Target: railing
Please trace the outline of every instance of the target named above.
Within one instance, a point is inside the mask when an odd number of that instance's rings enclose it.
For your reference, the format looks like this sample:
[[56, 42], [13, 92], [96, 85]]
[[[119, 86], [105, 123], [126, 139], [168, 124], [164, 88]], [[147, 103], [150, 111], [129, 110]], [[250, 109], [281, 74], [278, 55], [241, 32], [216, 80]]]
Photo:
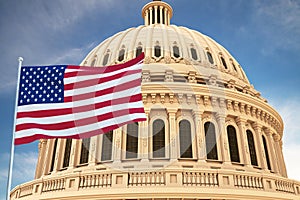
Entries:
[[129, 173], [128, 184], [130, 186], [134, 186], [149, 185], [165, 185], [165, 173], [163, 172], [132, 172], [134, 173]]
[[34, 185], [27, 185], [29, 186], [25, 186], [20, 189], [20, 191], [19, 195], [20, 197], [24, 197], [32, 194], [33, 186]]
[[94, 174], [92, 175], [86, 175], [80, 176], [79, 181], [79, 188], [86, 188], [103, 187], [110, 187], [112, 182], [112, 175], [110, 174]]
[[294, 189], [294, 185], [293, 183], [281, 180], [276, 180], [275, 183], [276, 187], [276, 191], [278, 191], [290, 193], [295, 193]]
[[53, 191], [64, 190], [65, 188], [65, 179], [63, 178], [59, 179], [57, 179], [51, 180], [43, 181], [42, 188], [42, 192], [48, 192]]
[[65, 174], [63, 178], [51, 177], [47, 177], [47, 179], [38, 179], [21, 185], [12, 190], [11, 195], [11, 199], [38, 199], [54, 195], [50, 192], [57, 192], [62, 191], [77, 192], [81, 190], [89, 190], [98, 189], [105, 191], [105, 188], [111, 188], [115, 187], [120, 188], [135, 188], [153, 186], [165, 187], [167, 190], [171, 185], [171, 188], [178, 187], [193, 187], [228, 188], [241, 191], [244, 190], [256, 190], [277, 193], [285, 193], [279, 195], [295, 195], [300, 196], [299, 187], [300, 189], [300, 182], [295, 181], [274, 175], [270, 175], [245, 172], [237, 172], [230, 170], [217, 171], [210, 169], [203, 170], [191, 169], [177, 169], [169, 170], [167, 169], [163, 171], [133, 172], [105, 171], [90, 173]]
[[234, 185], [235, 187], [248, 188], [263, 189], [263, 179], [262, 177], [258, 177], [245, 175], [234, 175]]
[[184, 172], [182, 173], [183, 179], [183, 185], [188, 185], [195, 186], [193, 185], [206, 186], [218, 186], [218, 174], [216, 173], [197, 172]]

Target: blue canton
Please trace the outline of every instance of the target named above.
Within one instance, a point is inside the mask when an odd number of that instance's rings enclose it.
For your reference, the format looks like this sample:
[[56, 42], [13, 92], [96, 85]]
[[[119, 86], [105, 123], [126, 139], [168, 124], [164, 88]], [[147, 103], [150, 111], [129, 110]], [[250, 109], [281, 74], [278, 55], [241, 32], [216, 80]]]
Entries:
[[19, 95], [18, 104], [19, 106], [24, 105], [34, 104], [49, 103], [58, 103], [64, 101], [64, 83], [63, 79], [66, 66], [34, 66], [32, 67], [22, 67], [21, 69], [19, 91]]

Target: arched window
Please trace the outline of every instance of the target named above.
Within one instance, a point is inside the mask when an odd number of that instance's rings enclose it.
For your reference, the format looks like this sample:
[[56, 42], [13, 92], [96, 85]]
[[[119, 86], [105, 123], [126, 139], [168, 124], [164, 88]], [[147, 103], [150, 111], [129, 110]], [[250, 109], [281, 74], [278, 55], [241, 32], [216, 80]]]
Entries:
[[113, 131], [109, 131], [108, 133], [103, 134], [102, 147], [101, 161], [111, 160], [112, 158], [112, 149], [113, 135]]
[[262, 137], [264, 148], [266, 159], [267, 165], [269, 170], [271, 170], [271, 165], [269, 157], [268, 149], [266, 140], [264, 136], [262, 134]]
[[91, 66], [95, 66], [96, 59], [94, 59], [91, 64]]
[[163, 120], [159, 119], [158, 119], [153, 122], [153, 158], [165, 157], [165, 125]]
[[72, 144], [72, 139], [66, 139], [66, 141], [64, 153], [63, 168], [68, 167], [69, 165], [70, 156]]
[[50, 168], [50, 172], [52, 172], [54, 168], [55, 159], [56, 153], [56, 151], [58, 139], [55, 139], [53, 147], [52, 156], [51, 164]]
[[80, 160], [80, 164], [88, 163], [89, 152], [90, 142], [90, 138], [85, 138], [83, 139], [82, 140], [81, 151]]
[[109, 56], [109, 53], [108, 53], [104, 56], [103, 60], [102, 65], [105, 66], [107, 65]]
[[191, 126], [189, 121], [187, 120], [181, 120], [179, 123], [179, 127], [180, 145], [180, 157], [183, 158], [191, 158], [193, 157], [192, 148], [191, 129]]
[[180, 57], [179, 50], [178, 46], [173, 46], [173, 55], [175, 58], [179, 58]]
[[154, 48], [154, 53], [155, 57], [160, 57], [161, 55], [161, 47], [158, 45], [157, 44]]
[[136, 48], [136, 57], [138, 57], [142, 52], [142, 47], [140, 46]]
[[221, 59], [223, 65], [225, 69], [228, 69], [227, 65], [224, 58], [222, 56]]
[[215, 128], [214, 124], [210, 122], [206, 122], [204, 125], [205, 133], [206, 151], [207, 155], [207, 159], [219, 160], [218, 159], [217, 146], [216, 137]]
[[237, 69], [233, 61], [232, 60], [232, 65], [235, 71], [237, 72]]
[[138, 148], [138, 132], [139, 126], [137, 122], [130, 124], [127, 125], [127, 132], [126, 149], [126, 158], [137, 158]]
[[236, 134], [236, 130], [233, 126], [229, 125], [228, 127], [227, 125], [227, 132], [229, 147], [230, 154], [230, 158], [232, 162], [240, 162], [239, 153], [237, 138]]
[[119, 52], [118, 62], [119, 61], [120, 62], [124, 60], [125, 53], [125, 49], [121, 49]]
[[210, 52], [207, 52], [207, 56], [210, 63], [213, 64], [214, 63], [212, 55]]
[[254, 139], [252, 132], [249, 130], [246, 131], [247, 135], [247, 138], [249, 150], [250, 154], [251, 164], [252, 165], [258, 166], [256, 154]]
[[191, 49], [191, 54], [193, 59], [196, 60], [198, 60], [197, 52], [195, 48], [191, 48], [190, 51]]

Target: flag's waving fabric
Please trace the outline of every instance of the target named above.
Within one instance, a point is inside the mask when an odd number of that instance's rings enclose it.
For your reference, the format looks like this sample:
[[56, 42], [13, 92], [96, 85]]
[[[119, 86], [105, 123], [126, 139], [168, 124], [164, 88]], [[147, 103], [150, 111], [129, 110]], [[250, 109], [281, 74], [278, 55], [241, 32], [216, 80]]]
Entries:
[[141, 88], [141, 79], [142, 61], [145, 55], [143, 54], [138, 57], [126, 63], [107, 67], [96, 67], [74, 66], [63, 65], [49, 66], [25, 66], [21, 67], [19, 86], [15, 139], [15, 145], [28, 143], [38, 139], [61, 138], [72, 138], [76, 139], [88, 137], [107, 132], [129, 123], [146, 120], [142, 101]]

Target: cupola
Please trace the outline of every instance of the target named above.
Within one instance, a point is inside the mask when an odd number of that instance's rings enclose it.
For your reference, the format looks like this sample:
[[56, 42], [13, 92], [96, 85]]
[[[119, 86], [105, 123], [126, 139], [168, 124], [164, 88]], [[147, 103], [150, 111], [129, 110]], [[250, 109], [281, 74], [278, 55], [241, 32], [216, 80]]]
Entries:
[[148, 25], [157, 24], [161, 24], [170, 25], [170, 20], [172, 17], [173, 11], [172, 7], [168, 4], [159, 0], [153, 0], [153, 1], [145, 5], [142, 10], [142, 17], [144, 18], [144, 22], [146, 26]]

